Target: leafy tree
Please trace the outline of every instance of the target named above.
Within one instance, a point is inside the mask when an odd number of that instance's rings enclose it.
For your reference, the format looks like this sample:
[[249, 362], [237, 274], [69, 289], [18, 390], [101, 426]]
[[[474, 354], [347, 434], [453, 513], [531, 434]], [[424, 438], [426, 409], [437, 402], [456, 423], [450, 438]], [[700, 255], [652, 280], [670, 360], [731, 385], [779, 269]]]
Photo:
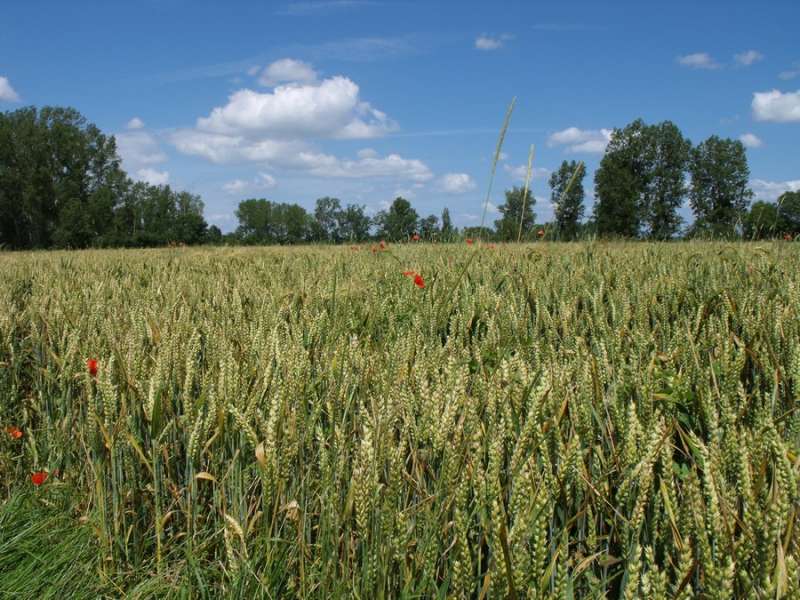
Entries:
[[31, 107], [0, 114], [0, 244], [16, 248], [34, 248], [49, 247], [54, 244], [84, 247], [97, 242], [112, 222], [114, 203], [125, 183], [125, 174], [121, 169], [114, 138], [104, 134], [72, 108], [45, 107], [40, 110]]
[[682, 221], [677, 211], [685, 194], [684, 175], [691, 146], [674, 124], [668, 121], [655, 125], [647, 125], [640, 118], [621, 129], [615, 129], [595, 177], [596, 202], [594, 217], [600, 235], [618, 235], [637, 238], [644, 229], [648, 236], [657, 239], [670, 239], [678, 230]]
[[756, 201], [752, 206], [744, 221], [744, 235], [746, 239], [764, 239], [776, 237], [780, 232], [781, 226], [778, 208], [774, 203], [761, 201]]
[[339, 229], [340, 214], [342, 211], [340, 200], [336, 198], [326, 197], [317, 199], [314, 213], [314, 217], [319, 227], [322, 239], [335, 242], [341, 241]]
[[439, 232], [438, 224], [439, 218], [435, 215], [430, 215], [420, 220], [419, 224], [421, 237], [427, 240], [431, 240], [435, 238]]
[[215, 225], [211, 225], [208, 229], [206, 233], [205, 239], [205, 243], [214, 245], [218, 245], [223, 243], [223, 236], [222, 232], [219, 227]]
[[449, 210], [446, 206], [442, 211], [441, 220], [441, 236], [443, 240], [448, 241], [452, 238], [455, 233], [450, 216]]
[[406, 239], [413, 235], [417, 229], [418, 225], [418, 215], [407, 200], [401, 197], [397, 197], [392, 204], [388, 211], [380, 211], [376, 217], [376, 224], [379, 236], [394, 240], [399, 240]]
[[786, 192], [778, 199], [777, 208], [780, 221], [780, 226], [784, 232], [794, 235], [800, 234], [800, 191], [794, 191]]
[[681, 205], [686, 194], [685, 173], [691, 150], [691, 143], [683, 137], [678, 127], [669, 121], [664, 122], [647, 128], [648, 145], [647, 150], [649, 152], [648, 163], [649, 170], [644, 179], [643, 217], [650, 237], [656, 239], [669, 239], [679, 231], [682, 220], [678, 213], [678, 209]]
[[338, 234], [340, 239], [354, 241], [362, 241], [368, 238], [371, 224], [370, 219], [366, 214], [364, 205], [359, 205], [349, 204], [345, 209], [339, 212], [337, 219]]
[[[563, 161], [558, 170], [552, 173], [549, 182], [551, 189], [551, 201], [555, 208], [556, 227], [560, 238], [568, 240], [576, 238], [579, 223], [583, 216], [584, 210], [584, 195], [583, 180], [585, 176], [585, 170], [582, 164], [574, 161]], [[567, 188], [574, 175], [575, 179], [567, 190]]]
[[[527, 190], [527, 195], [523, 196], [526, 190], [520, 186], [505, 191], [505, 203], [498, 207], [502, 217], [494, 222], [497, 233], [498, 239], [506, 241], [516, 240], [518, 236], [520, 220], [522, 214], [522, 233], [524, 238], [531, 231], [535, 218], [533, 210], [535, 199], [530, 189]], [[524, 214], [523, 211], [523, 197], [524, 199]]]
[[463, 227], [462, 234], [464, 239], [480, 240], [493, 240], [497, 239], [497, 233], [491, 228], [484, 226], [483, 227], [477, 226], [473, 226], [469, 227]]
[[693, 228], [695, 234], [730, 235], [734, 233], [737, 225], [742, 219], [753, 195], [748, 186], [750, 172], [744, 146], [740, 141], [711, 136], [695, 148], [692, 153], [689, 168], [691, 176], [690, 201], [696, 219]]

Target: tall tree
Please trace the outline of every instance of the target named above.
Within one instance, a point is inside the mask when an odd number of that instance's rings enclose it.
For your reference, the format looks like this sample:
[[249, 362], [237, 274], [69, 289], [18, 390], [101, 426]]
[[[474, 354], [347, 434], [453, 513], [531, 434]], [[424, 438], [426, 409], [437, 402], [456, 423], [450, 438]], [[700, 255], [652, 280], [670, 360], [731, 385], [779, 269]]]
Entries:
[[40, 110], [29, 108], [0, 114], [0, 244], [18, 248], [48, 247], [54, 244], [83, 247], [97, 242], [113, 221], [114, 204], [125, 184], [125, 174], [121, 169], [114, 138], [105, 135], [72, 108], [45, 107]]
[[690, 203], [695, 215], [694, 233], [719, 235], [730, 235], [735, 233], [736, 226], [743, 218], [753, 194], [748, 185], [750, 174], [744, 145], [739, 141], [711, 136], [692, 151], [689, 169], [691, 174]]
[[796, 235], [800, 234], [800, 190], [796, 191], [792, 191], [782, 194], [777, 203], [780, 226], [784, 232], [792, 235]]
[[340, 201], [336, 198], [326, 197], [317, 199], [314, 212], [314, 216], [324, 240], [336, 242], [341, 241], [341, 237], [338, 230], [338, 226], [342, 210]]
[[337, 215], [337, 224], [339, 235], [342, 240], [357, 241], [362, 241], [368, 238], [371, 224], [363, 205], [348, 204], [348, 206]]
[[431, 240], [435, 238], [439, 232], [438, 224], [439, 218], [435, 215], [432, 214], [420, 220], [419, 224], [421, 237], [427, 240]]
[[642, 200], [645, 175], [649, 169], [645, 123], [640, 118], [621, 129], [614, 129], [604, 155], [595, 174], [595, 193], [597, 200], [594, 206], [594, 218], [598, 233], [602, 235], [617, 235], [627, 237], [637, 237], [640, 233], [642, 218]]
[[450, 215], [449, 209], [445, 207], [442, 212], [441, 219], [441, 236], [442, 240], [446, 241], [450, 241], [455, 233]]
[[682, 221], [678, 211], [686, 194], [685, 173], [691, 150], [691, 143], [685, 139], [677, 126], [668, 120], [647, 128], [647, 146], [649, 170], [644, 176], [643, 218], [649, 237], [662, 240], [671, 238], [679, 231]]
[[413, 235], [418, 227], [418, 214], [412, 207], [408, 200], [398, 196], [387, 211], [381, 211], [376, 217], [376, 225], [378, 229], [378, 234], [383, 237], [394, 240], [401, 240], [406, 239]]
[[[559, 238], [567, 240], [573, 239], [577, 236], [578, 225], [584, 214], [584, 195], [583, 180], [585, 176], [585, 170], [582, 163], [564, 160], [558, 170], [552, 173], [549, 182], [551, 189], [551, 201], [554, 206], [555, 217]], [[571, 180], [573, 184], [567, 189]]]
[[782, 229], [778, 208], [775, 203], [760, 201], [754, 202], [744, 220], [744, 235], [745, 239], [767, 239], [777, 237]]
[[674, 124], [668, 121], [649, 126], [640, 118], [621, 129], [615, 129], [595, 177], [595, 189], [597, 197], [594, 214], [599, 234], [637, 237], [643, 232], [653, 239], [667, 239], [676, 234], [682, 222], [678, 212], [685, 193], [684, 175], [691, 146]]
[[520, 219], [522, 216], [522, 233], [525, 238], [532, 228], [535, 220], [533, 209], [535, 199], [530, 189], [526, 190], [528, 195], [524, 195], [526, 191], [523, 187], [515, 187], [505, 191], [505, 203], [498, 207], [502, 217], [494, 222], [498, 238], [505, 241], [512, 241], [517, 239], [519, 230]]

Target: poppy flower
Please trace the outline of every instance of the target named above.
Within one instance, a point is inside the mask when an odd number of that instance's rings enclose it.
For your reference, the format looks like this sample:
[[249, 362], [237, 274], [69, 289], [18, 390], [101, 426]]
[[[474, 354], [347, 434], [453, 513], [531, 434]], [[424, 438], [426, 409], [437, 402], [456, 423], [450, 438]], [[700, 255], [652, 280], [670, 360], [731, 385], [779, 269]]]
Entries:
[[787, 241], [792, 241], [792, 235], [788, 233], [785, 233], [783, 237], [784, 240]]
[[31, 478], [32, 483], [37, 487], [43, 484], [46, 480], [48, 478], [48, 474], [44, 471], [40, 471], [32, 473]]
[[92, 377], [96, 377], [98, 370], [98, 360], [91, 358], [87, 360], [87, 369], [89, 373]]
[[414, 233], [412, 237], [412, 240], [415, 241], [419, 241], [420, 239], [420, 237], [418, 233]]
[[6, 428], [6, 430], [10, 437], [16, 440], [19, 439], [23, 436], [23, 432], [18, 428], [14, 426], [10, 426]]
[[414, 284], [419, 288], [424, 288], [425, 284], [424, 280], [421, 275], [417, 274], [415, 274], [414, 279]]
[[467, 245], [472, 245], [473, 243], [473, 239], [471, 238], [467, 238], [466, 241]]
[[540, 238], [542, 238], [545, 234], [544, 230], [543, 229], [539, 229], [537, 232], [537, 236]]
[[385, 241], [381, 240], [379, 245], [381, 250], [385, 250], [387, 245], [386, 245]]
[[414, 271], [408, 270], [410, 271], [405, 271], [404, 270], [403, 275], [407, 277], [411, 277], [416, 275], [418, 274]]

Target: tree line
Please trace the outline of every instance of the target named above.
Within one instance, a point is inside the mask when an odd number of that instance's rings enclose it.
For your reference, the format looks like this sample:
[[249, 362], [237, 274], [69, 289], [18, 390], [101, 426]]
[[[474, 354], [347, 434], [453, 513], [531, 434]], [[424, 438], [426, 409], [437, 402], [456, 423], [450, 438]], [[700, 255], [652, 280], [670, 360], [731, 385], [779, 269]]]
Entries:
[[[800, 192], [787, 192], [775, 203], [757, 201], [750, 207], [749, 168], [742, 142], [712, 136], [695, 147], [669, 120], [651, 126], [639, 119], [620, 129], [615, 129], [594, 177], [595, 208], [585, 220], [584, 165], [575, 161], [564, 161], [548, 178], [554, 217], [550, 223], [536, 223], [535, 199], [530, 190], [518, 187], [507, 190], [493, 226], [455, 228], [447, 208], [439, 215], [420, 216], [407, 199], [398, 196], [389, 207], [370, 217], [364, 205], [342, 203], [338, 198], [318, 198], [312, 213], [297, 203], [280, 203], [257, 197], [241, 201], [236, 212], [238, 227], [226, 236], [205, 221], [201, 197], [187, 192], [132, 180], [122, 168], [114, 137], [105, 135], [73, 108], [30, 107], [0, 114], [0, 246], [23, 249], [59, 247], [71, 248], [216, 243], [277, 244], [362, 242], [368, 239], [449, 241], [470, 237], [506, 241], [538, 238], [571, 240], [594, 236], [664, 240], [684, 236], [742, 237], [756, 239], [800, 234]], [[678, 210], [686, 204], [694, 214], [694, 222], [686, 228]]]

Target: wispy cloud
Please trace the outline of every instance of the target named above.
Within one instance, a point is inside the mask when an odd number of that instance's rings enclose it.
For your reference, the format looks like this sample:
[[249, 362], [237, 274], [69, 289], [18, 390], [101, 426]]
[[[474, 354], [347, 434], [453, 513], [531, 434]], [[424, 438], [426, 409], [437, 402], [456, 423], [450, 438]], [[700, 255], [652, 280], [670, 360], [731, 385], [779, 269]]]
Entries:
[[486, 34], [482, 34], [475, 39], [474, 45], [476, 49], [487, 51], [499, 49], [508, 41], [514, 38], [513, 34], [504, 33], [497, 36], [493, 36]]
[[551, 134], [548, 139], [548, 146], [566, 146], [569, 151], [577, 153], [603, 153], [611, 138], [612, 130], [604, 128], [597, 130], [583, 130], [576, 127], [571, 127]]
[[779, 78], [783, 80], [790, 80], [800, 76], [800, 62], [795, 62], [792, 66], [792, 68], [779, 73]]
[[305, 1], [291, 2], [275, 14], [290, 16], [296, 16], [300, 17], [326, 14], [331, 12], [379, 5], [383, 3], [366, 0], [321, 0], [317, 1]]
[[710, 70], [719, 69], [721, 66], [711, 55], [705, 52], [699, 52], [681, 56], [676, 59], [679, 64], [688, 68]]
[[736, 63], [741, 66], [750, 66], [764, 59], [764, 55], [758, 51], [752, 49], [741, 53], [736, 54], [734, 57]]
[[0, 76], [0, 101], [15, 102], [19, 101], [19, 96], [12, 86], [7, 78]]
[[777, 200], [783, 193], [790, 191], [800, 191], [800, 180], [781, 181], [777, 182], [758, 179], [753, 179], [750, 184], [758, 199], [773, 201]]
[[740, 136], [739, 139], [746, 147], [755, 149], [760, 147], [763, 145], [763, 141], [759, 137], [754, 134], [750, 133], [745, 133]]

